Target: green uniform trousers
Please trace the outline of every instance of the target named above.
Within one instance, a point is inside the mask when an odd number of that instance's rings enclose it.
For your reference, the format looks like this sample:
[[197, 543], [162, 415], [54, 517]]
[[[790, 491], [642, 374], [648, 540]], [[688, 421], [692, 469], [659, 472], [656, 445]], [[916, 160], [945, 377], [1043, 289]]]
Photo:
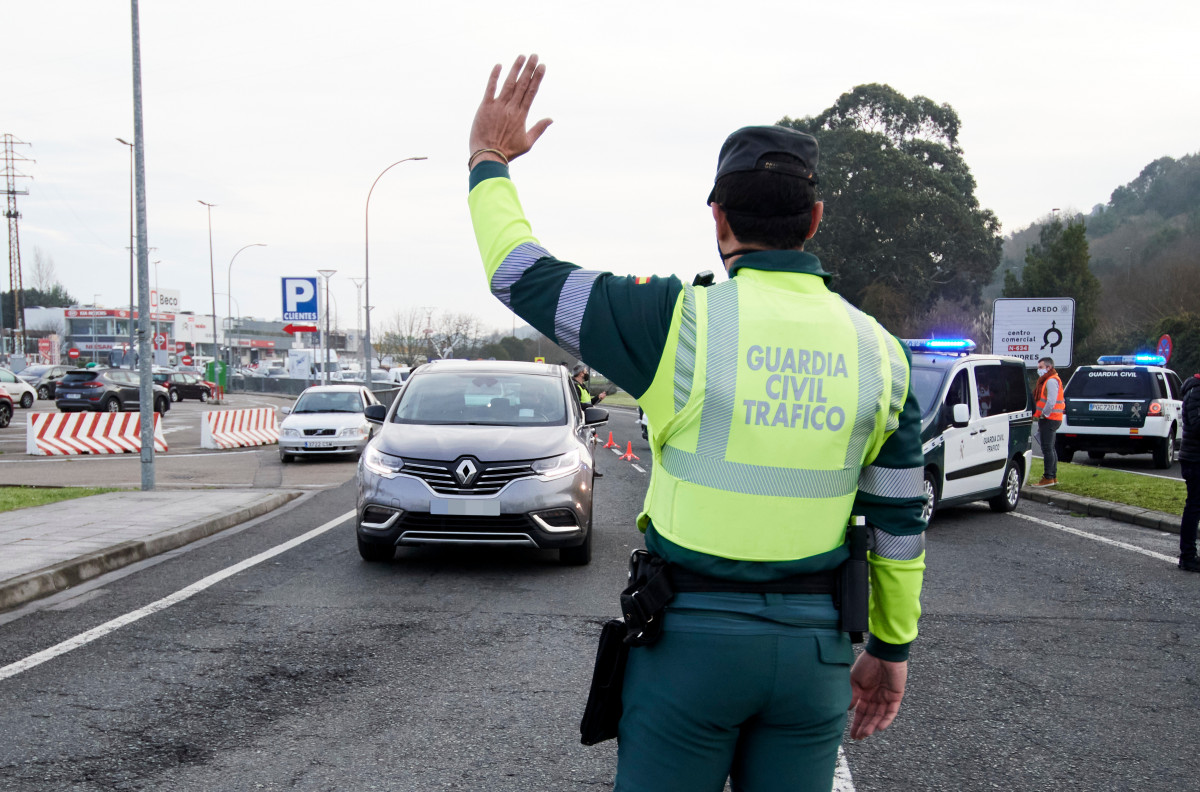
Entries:
[[829, 596], [761, 594], [679, 594], [665, 615], [663, 637], [652, 646], [631, 648], [624, 683], [615, 792], [721, 792], [728, 777], [735, 792], [830, 792], [850, 699], [849, 669], [854, 655], [847, 635], [835, 629], [837, 615]]

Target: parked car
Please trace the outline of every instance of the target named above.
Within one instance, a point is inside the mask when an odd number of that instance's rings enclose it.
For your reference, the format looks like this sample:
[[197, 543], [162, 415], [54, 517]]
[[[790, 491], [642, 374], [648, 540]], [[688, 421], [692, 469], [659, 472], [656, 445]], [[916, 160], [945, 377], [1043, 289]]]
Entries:
[[286, 416], [280, 426], [279, 439], [280, 462], [287, 463], [299, 456], [359, 455], [373, 434], [373, 428], [364, 415], [365, 409], [372, 405], [382, 406], [372, 392], [365, 387], [352, 385], [311, 386], [302, 392], [293, 407], [284, 409]]
[[183, 372], [155, 372], [153, 376], [155, 383], [167, 389], [170, 401], [177, 402], [187, 399], [197, 399], [201, 402], [207, 402], [211, 397], [214, 390], [212, 385], [195, 374]]
[[591, 559], [595, 428], [607, 421], [608, 411], [582, 406], [565, 367], [554, 365], [501, 361], [442, 361], [415, 369], [391, 407], [368, 407], [367, 419], [381, 424], [379, 435], [366, 447], [359, 464], [356, 530], [359, 553], [366, 561], [388, 561], [399, 545], [448, 545], [511, 546], [558, 549], [560, 563], [586, 565]]
[[[125, 369], [90, 368], [70, 370], [58, 383], [56, 389], [56, 406], [61, 412], [72, 412], [88, 410], [112, 412], [140, 409], [140, 378], [138, 372]], [[167, 389], [155, 384], [153, 388], [153, 411], [159, 413], [164, 413], [170, 409], [170, 398]]]
[[0, 386], [0, 428], [5, 428], [9, 426], [14, 412], [14, 403], [10, 395]]
[[55, 386], [67, 372], [71, 371], [75, 367], [64, 365], [53, 365], [39, 364], [26, 367], [17, 376], [36, 388], [37, 399], [55, 399]]
[[37, 390], [31, 385], [6, 368], [0, 368], [0, 384], [9, 395], [11, 399], [23, 408], [31, 408], [37, 396]]
[[922, 438], [925, 464], [924, 488], [927, 499], [924, 515], [928, 521], [943, 506], [985, 500], [994, 511], [1007, 512], [1018, 507], [1021, 488], [1027, 479], [1032, 459], [1032, 400], [1025, 374], [1025, 362], [1015, 357], [972, 354], [975, 344], [967, 339], [905, 340], [912, 352], [912, 388], [922, 411]]

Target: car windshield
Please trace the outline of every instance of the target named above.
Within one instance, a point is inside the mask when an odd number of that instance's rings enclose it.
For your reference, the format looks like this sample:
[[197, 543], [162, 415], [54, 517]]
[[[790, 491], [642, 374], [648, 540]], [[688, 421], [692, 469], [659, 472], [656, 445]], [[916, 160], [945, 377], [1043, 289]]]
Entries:
[[1146, 399], [1155, 397], [1154, 389], [1150, 374], [1146, 369], [1086, 369], [1080, 368], [1070, 380], [1065, 389], [1065, 397], [1075, 399], [1103, 399], [1107, 398], [1128, 399]]
[[945, 375], [946, 369], [941, 368], [913, 366], [911, 371], [912, 375], [912, 388], [920, 406], [922, 416], [927, 415], [936, 405], [937, 401]]
[[564, 425], [567, 418], [565, 398], [558, 378], [544, 375], [500, 372], [493, 373], [435, 372], [411, 378], [403, 391], [392, 421], [404, 424], [543, 426]]
[[364, 410], [362, 400], [357, 392], [349, 391], [343, 392], [319, 391], [304, 393], [300, 396], [292, 413], [360, 413]]
[[39, 378], [50, 369], [50, 366], [42, 365], [36, 366], [28, 366], [17, 375], [24, 379], [35, 379]]

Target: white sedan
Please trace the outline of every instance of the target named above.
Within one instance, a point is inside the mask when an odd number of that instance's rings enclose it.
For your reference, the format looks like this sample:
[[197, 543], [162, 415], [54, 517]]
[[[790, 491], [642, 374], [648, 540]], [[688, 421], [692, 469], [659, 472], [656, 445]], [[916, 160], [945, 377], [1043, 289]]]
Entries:
[[373, 428], [363, 415], [366, 406], [381, 403], [368, 388], [352, 385], [312, 386], [303, 391], [292, 408], [284, 408], [285, 417], [280, 426], [279, 449], [281, 462], [287, 463], [300, 456], [359, 455], [373, 435]]
[[21, 379], [9, 369], [0, 368], [0, 384], [10, 395], [14, 403], [23, 408], [31, 408], [37, 398], [37, 391], [33, 386]]

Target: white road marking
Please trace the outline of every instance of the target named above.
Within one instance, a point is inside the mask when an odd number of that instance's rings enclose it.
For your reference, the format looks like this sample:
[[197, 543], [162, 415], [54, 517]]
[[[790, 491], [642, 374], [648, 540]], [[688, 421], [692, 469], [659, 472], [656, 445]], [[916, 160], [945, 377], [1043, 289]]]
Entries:
[[642, 473], [646, 473], [646, 472], [643, 468], [636, 464], [632, 464], [632, 467]]
[[220, 571], [157, 601], [105, 623], [42, 651], [6, 666], [0, 668], [0, 680], [4, 680], [94, 641], [122, 627], [181, 602], [227, 578], [289, 550], [338, 526], [356, 516], [352, 510], [302, 535]]
[[620, 449], [618, 448], [612, 448], [614, 449], [609, 449], [616, 455], [620, 456], [622, 453]]
[[1174, 564], [1177, 563], [1177, 558], [1149, 550], [1067, 526], [1045, 520], [1028, 515], [1012, 512], [1008, 515], [1099, 542], [1131, 551]]
[[839, 745], [838, 754], [838, 761], [835, 770], [834, 780], [832, 792], [855, 792], [855, 788], [847, 761], [845, 755], [844, 750]]
[[[135, 459], [141, 458], [139, 453], [127, 454], [86, 454], [51, 456], [29, 456], [22, 459], [0, 460], [0, 464], [27, 464], [32, 463], [43, 464], [53, 462], [76, 462], [84, 460], [94, 461], [107, 460], [111, 461]], [[193, 457], [223, 456], [238, 454], [273, 452], [273, 445], [235, 451], [231, 450], [218, 450], [196, 453], [165, 453], [159, 452], [155, 454], [155, 459], [175, 459]]]

